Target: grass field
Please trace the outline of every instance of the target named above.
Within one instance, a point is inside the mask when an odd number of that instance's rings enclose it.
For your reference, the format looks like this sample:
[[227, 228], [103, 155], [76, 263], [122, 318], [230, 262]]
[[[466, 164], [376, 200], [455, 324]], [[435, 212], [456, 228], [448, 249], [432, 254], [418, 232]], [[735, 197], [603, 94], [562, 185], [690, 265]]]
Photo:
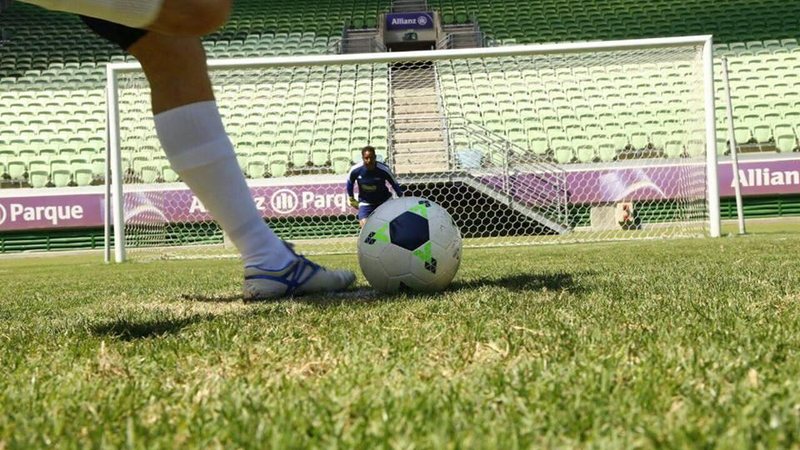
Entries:
[[[353, 291], [337, 296], [245, 306], [239, 299], [240, 267], [234, 260], [162, 261], [143, 264], [103, 265], [98, 255], [4, 259], [0, 268], [0, 449], [49, 447], [68, 448], [503, 448], [767, 448], [800, 447], [800, 232], [796, 222], [788, 226], [766, 225], [746, 237], [468, 250], [453, 287], [439, 295], [375, 296], [360, 277]], [[356, 268], [355, 256], [319, 257], [323, 263]]]

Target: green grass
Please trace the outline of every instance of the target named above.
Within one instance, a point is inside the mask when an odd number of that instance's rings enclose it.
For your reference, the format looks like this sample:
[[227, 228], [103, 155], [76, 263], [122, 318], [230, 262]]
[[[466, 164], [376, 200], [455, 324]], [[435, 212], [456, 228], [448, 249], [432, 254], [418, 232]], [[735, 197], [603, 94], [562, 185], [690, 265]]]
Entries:
[[[375, 296], [360, 277], [354, 290], [341, 296], [245, 306], [238, 298], [240, 269], [236, 260], [163, 261], [141, 264], [103, 265], [97, 255], [0, 260], [0, 449], [48, 447], [69, 448], [466, 448], [771, 448], [800, 446], [800, 235], [780, 226], [766, 225], [746, 237], [468, 250], [455, 284], [441, 295]], [[354, 255], [317, 258], [327, 264], [357, 268]]]

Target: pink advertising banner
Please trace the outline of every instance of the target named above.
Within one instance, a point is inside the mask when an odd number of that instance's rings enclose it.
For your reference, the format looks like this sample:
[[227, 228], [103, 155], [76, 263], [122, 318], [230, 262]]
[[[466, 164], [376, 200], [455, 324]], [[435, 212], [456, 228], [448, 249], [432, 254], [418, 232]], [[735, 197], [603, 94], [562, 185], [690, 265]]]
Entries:
[[[41, 229], [102, 227], [104, 222], [103, 189], [85, 191], [75, 188], [76, 194], [70, 194], [68, 190], [52, 191], [48, 189], [0, 192], [0, 232]], [[624, 200], [651, 200], [666, 199], [685, 194], [686, 174], [702, 174], [701, 169], [688, 170], [675, 165], [648, 167], [608, 168], [567, 172], [567, 179], [572, 203], [598, 203]], [[266, 218], [349, 215], [355, 212], [348, 205], [343, 181], [300, 185], [252, 186], [251, 190], [256, 206]], [[166, 189], [160, 186], [153, 187], [164, 195], [149, 197], [140, 193], [126, 193], [126, 215], [135, 216], [141, 221], [192, 222], [211, 220], [201, 203], [186, 189]], [[800, 155], [795, 159], [746, 160], [739, 162], [743, 196], [800, 194]], [[732, 181], [733, 177], [730, 162], [724, 161], [719, 164], [719, 187], [721, 197], [733, 197]], [[530, 199], [533, 203], [542, 199]], [[529, 179], [528, 184], [537, 182]]]

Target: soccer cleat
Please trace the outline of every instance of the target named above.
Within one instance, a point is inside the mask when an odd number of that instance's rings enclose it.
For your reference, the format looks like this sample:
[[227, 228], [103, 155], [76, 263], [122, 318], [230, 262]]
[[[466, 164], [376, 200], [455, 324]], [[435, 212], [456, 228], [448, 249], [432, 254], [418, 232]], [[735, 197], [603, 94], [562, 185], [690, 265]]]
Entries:
[[295, 260], [283, 269], [275, 270], [270, 270], [257, 266], [246, 266], [243, 293], [244, 301], [254, 301], [296, 296], [305, 294], [335, 292], [343, 290], [355, 281], [355, 275], [352, 271], [340, 270], [328, 270], [298, 255]]

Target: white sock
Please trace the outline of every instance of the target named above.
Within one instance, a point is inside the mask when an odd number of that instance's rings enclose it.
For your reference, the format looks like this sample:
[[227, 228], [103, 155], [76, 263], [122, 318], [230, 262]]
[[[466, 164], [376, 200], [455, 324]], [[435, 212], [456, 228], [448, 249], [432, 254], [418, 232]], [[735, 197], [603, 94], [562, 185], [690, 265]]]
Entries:
[[158, 136], [172, 167], [181, 177], [215, 220], [228, 235], [238, 250], [246, 266], [257, 265], [270, 269], [281, 269], [293, 260], [293, 255], [265, 223], [255, 204], [236, 159], [234, 149], [226, 133], [215, 102], [207, 101], [182, 106], [155, 115], [155, 123]]

